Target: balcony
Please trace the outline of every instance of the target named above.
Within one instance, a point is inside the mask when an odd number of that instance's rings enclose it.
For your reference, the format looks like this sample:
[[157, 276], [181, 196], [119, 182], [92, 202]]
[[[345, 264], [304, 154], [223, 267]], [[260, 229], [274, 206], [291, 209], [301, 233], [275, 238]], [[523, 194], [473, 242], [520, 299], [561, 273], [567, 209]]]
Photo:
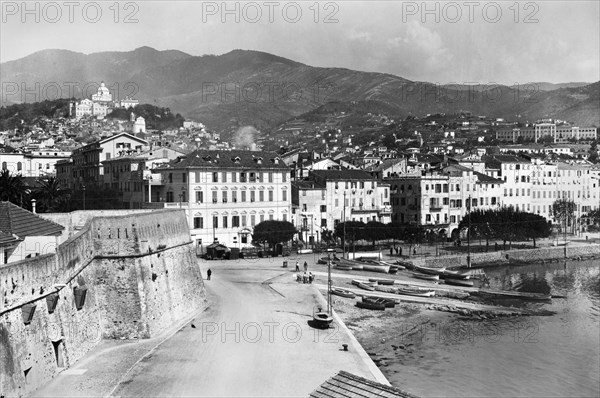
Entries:
[[437, 212], [441, 211], [443, 207], [441, 205], [437, 204], [435, 205], [431, 205], [430, 207], [430, 211]]

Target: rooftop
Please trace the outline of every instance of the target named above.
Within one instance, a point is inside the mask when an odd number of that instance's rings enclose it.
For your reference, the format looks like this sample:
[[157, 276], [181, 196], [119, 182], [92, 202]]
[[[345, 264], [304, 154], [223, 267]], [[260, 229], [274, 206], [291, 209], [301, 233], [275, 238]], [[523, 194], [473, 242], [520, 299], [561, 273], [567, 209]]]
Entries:
[[242, 168], [251, 169], [276, 169], [287, 170], [288, 168], [280, 157], [274, 152], [234, 150], [229, 151], [207, 150], [197, 150], [187, 155], [179, 157], [160, 168], [163, 169], [209, 168], [216, 168], [220, 169], [227, 168], [234, 168], [238, 169]]
[[14, 235], [21, 239], [28, 236], [56, 236], [61, 234], [64, 229], [64, 227], [51, 221], [42, 218], [37, 215], [7, 201], [2, 201], [0, 204], [0, 232], [7, 234]]
[[416, 398], [416, 396], [393, 387], [372, 381], [345, 371], [340, 371], [339, 373], [328, 380], [310, 394], [310, 398], [393, 398], [397, 397], [406, 398]]

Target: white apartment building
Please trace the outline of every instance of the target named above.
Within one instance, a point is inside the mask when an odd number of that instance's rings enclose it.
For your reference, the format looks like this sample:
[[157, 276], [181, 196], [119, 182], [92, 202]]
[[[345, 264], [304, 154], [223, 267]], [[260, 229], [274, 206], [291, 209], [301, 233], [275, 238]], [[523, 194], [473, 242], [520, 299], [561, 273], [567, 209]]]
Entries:
[[155, 169], [153, 174], [160, 174], [160, 178], [152, 189], [156, 194], [163, 207], [186, 209], [192, 239], [201, 250], [216, 241], [230, 247], [242, 248], [250, 245], [254, 226], [265, 220], [279, 220], [292, 222], [290, 170], [276, 153], [253, 151], [220, 151], [198, 150]]
[[493, 156], [487, 156], [483, 157], [486, 163], [486, 169], [494, 169], [498, 170], [497, 178], [504, 182], [503, 187], [502, 204], [506, 206], [512, 206], [517, 210], [531, 212], [532, 208], [531, 196], [533, 165], [528, 161], [515, 155], [497, 155]]
[[0, 152], [0, 165], [2, 170], [9, 170], [12, 175], [20, 175], [24, 177], [34, 177], [38, 178], [43, 177], [56, 176], [56, 166], [57, 162], [67, 159], [71, 156], [71, 152], [65, 151], [58, 151], [47, 149], [47, 150], [27, 152], [25, 153], [6, 153]]
[[333, 231], [338, 223], [346, 221], [360, 221], [366, 223], [372, 221], [376, 221], [386, 224], [391, 222], [390, 190], [389, 183], [382, 183], [368, 173], [360, 170], [314, 170], [309, 173], [307, 180], [294, 182], [293, 187], [293, 201], [295, 208], [297, 205], [296, 218], [296, 224], [301, 233], [302, 240], [309, 243], [319, 241], [323, 230]]

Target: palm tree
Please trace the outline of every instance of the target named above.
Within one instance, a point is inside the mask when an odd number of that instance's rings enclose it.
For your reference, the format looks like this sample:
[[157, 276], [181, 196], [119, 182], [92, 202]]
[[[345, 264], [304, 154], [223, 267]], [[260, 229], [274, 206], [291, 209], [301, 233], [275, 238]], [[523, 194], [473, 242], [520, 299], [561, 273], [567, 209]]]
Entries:
[[8, 170], [2, 170], [0, 173], [0, 201], [9, 201], [22, 207], [28, 203], [30, 191], [27, 185], [24, 181], [21, 175], [11, 175]]
[[43, 180], [38, 180], [39, 187], [36, 188], [35, 192], [35, 196], [38, 201], [39, 210], [42, 212], [68, 211], [70, 195], [69, 190], [63, 189], [58, 181], [55, 177], [50, 177]]

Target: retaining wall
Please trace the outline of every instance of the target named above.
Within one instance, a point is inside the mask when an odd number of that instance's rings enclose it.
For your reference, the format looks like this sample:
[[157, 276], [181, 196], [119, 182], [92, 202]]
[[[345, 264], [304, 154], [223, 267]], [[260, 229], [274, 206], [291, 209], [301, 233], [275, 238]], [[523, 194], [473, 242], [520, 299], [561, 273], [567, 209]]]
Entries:
[[[164, 210], [123, 216], [99, 217], [89, 219], [85, 226], [59, 246], [57, 252], [0, 267], [0, 396], [22, 396], [34, 390], [77, 361], [104, 338], [147, 338], [157, 335], [171, 326], [201, 311], [206, 305], [204, 287], [184, 212], [179, 210]], [[59, 298], [54, 313], [50, 314], [46, 296], [56, 291]], [[75, 289], [86, 290], [85, 302], [82, 308], [76, 308]], [[29, 325], [24, 323], [23, 315], [33, 303], [36, 309]]]

